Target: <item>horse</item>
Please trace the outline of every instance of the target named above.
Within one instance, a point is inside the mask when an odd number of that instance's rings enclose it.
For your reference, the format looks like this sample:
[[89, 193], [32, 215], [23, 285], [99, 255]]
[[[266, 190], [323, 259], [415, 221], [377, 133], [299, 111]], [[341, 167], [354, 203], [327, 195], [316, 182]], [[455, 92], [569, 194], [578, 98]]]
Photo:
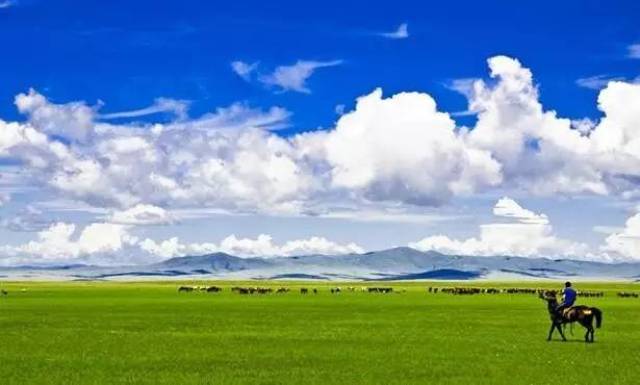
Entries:
[[595, 318], [596, 328], [600, 328], [602, 324], [602, 311], [595, 307], [591, 307], [580, 305], [570, 307], [561, 312], [558, 311], [558, 302], [554, 293], [543, 294], [541, 292], [539, 297], [547, 301], [547, 307], [551, 321], [551, 327], [548, 336], [547, 341], [551, 340], [554, 329], [557, 329], [561, 336], [563, 341], [566, 341], [562, 326], [576, 322], [580, 323], [583, 327], [587, 329], [585, 336], [585, 343], [594, 342], [594, 331], [593, 322]]

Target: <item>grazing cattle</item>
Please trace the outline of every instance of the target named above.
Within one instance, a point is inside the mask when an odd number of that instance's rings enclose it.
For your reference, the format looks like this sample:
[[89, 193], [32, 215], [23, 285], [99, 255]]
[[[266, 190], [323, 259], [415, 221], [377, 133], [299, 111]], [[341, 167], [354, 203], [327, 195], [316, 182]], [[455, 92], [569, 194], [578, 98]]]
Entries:
[[639, 297], [638, 293], [628, 292], [618, 292], [617, 295], [618, 297], [623, 298], [637, 298]]
[[306, 288], [300, 288], [300, 293], [302, 294], [306, 294], [308, 293], [308, 289]]
[[221, 287], [213, 286], [209, 286], [211, 287], [207, 287], [206, 291], [212, 293], [216, 293], [222, 291], [222, 289]]
[[319, 293], [318, 292], [317, 288], [313, 288], [313, 293], [315, 294]]
[[336, 294], [341, 292], [341, 288], [339, 287], [334, 287], [336, 288], [331, 288], [330, 291], [332, 294]]
[[7, 291], [3, 289], [1, 291], [0, 289], [0, 293], [3, 297], [4, 296], [8, 295], [8, 291]]
[[281, 287], [277, 289], [276, 293], [286, 293], [290, 291], [290, 289], [289, 288]]
[[191, 292], [195, 290], [196, 289], [192, 286], [181, 286], [178, 288], [178, 292]]
[[393, 292], [393, 288], [389, 287], [369, 287], [368, 290], [369, 293], [389, 293]]

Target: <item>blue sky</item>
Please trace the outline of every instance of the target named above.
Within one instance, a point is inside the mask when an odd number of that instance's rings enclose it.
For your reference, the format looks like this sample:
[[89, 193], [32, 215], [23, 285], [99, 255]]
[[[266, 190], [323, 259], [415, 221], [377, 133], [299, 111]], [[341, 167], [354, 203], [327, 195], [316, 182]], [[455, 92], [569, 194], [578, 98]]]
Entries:
[[[48, 145], [9, 142], [9, 127], [0, 154], [4, 203], [2, 207], [4, 262], [79, 260], [93, 262], [142, 261], [200, 251], [223, 250], [247, 255], [292, 254], [303, 252], [351, 252], [411, 244], [416, 248], [462, 253], [589, 257], [608, 260], [636, 258], [635, 226], [624, 223], [636, 215], [635, 135], [640, 55], [639, 3], [631, 1], [541, 1], [524, 8], [500, 1], [396, 2], [392, 5], [367, 2], [253, 2], [168, 1], [100, 2], [0, 0], [0, 120], [46, 135]], [[204, 149], [170, 132], [182, 130], [190, 136], [197, 125], [208, 140], [217, 135], [232, 143], [228, 149]], [[508, 109], [513, 98], [574, 121], [564, 128], [574, 134], [547, 134], [561, 130], [532, 108]], [[88, 172], [82, 160], [99, 164], [96, 192], [69, 176]], [[264, 156], [270, 150], [275, 158], [262, 158], [246, 168], [258, 168], [276, 158], [258, 177], [243, 168], [247, 158]], [[367, 95], [373, 107], [348, 119], [360, 97]], [[161, 192], [157, 179], [141, 183], [151, 175], [160, 175], [178, 184]], [[401, 136], [408, 141], [397, 143], [414, 157], [379, 145]], [[356, 127], [365, 127], [364, 140], [372, 146], [360, 155]], [[122, 148], [147, 145], [166, 159]], [[408, 118], [403, 115], [429, 107], [430, 99], [436, 103], [435, 112]], [[237, 132], [255, 130], [256, 120], [263, 122], [257, 136], [236, 138]], [[215, 176], [200, 187], [187, 180], [197, 174], [202, 182], [215, 168]], [[128, 181], [126, 168], [115, 168], [116, 158], [125, 160], [135, 178]], [[233, 61], [252, 69], [243, 77], [232, 70]], [[469, 93], [478, 78], [489, 93]], [[523, 233], [540, 241], [534, 245], [517, 243]], [[627, 133], [623, 142], [609, 143], [616, 131]], [[498, 247], [486, 245], [503, 237], [515, 239]], [[162, 124], [166, 137], [151, 133], [155, 124]], [[155, 163], [143, 169], [140, 157], [148, 155]], [[598, 109], [598, 98], [606, 87], [605, 108]], [[517, 156], [504, 149], [512, 145], [524, 148]], [[442, 136], [420, 134], [436, 128], [442, 129]], [[501, 54], [513, 61], [486, 62]], [[391, 100], [391, 96], [406, 92], [419, 94]], [[506, 134], [512, 128], [523, 132], [515, 139]], [[449, 113], [450, 124], [441, 122], [439, 113]], [[275, 178], [279, 181], [274, 188], [260, 184]], [[74, 156], [59, 155], [58, 143]], [[258, 242], [259, 234], [268, 234], [273, 240]], [[454, 142], [440, 158], [440, 146]], [[434, 162], [446, 162], [450, 167], [432, 167]], [[606, 85], [609, 80], [623, 84], [617, 88]], [[222, 161], [221, 171], [208, 163]], [[529, 70], [534, 79], [521, 82]], [[233, 234], [226, 249], [220, 243]], [[470, 161], [480, 150], [482, 159]], [[605, 158], [614, 151], [617, 161]], [[382, 97], [371, 94], [381, 87]]]

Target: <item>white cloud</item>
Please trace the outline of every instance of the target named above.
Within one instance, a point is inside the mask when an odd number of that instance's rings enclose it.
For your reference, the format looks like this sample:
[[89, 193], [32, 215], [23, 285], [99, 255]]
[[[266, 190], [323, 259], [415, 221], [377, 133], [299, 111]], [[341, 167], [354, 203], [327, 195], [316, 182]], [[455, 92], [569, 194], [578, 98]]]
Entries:
[[406, 23], [401, 23], [395, 31], [389, 32], [379, 33], [378, 35], [386, 38], [393, 39], [405, 39], [409, 37], [408, 28], [408, 24]]
[[624, 80], [624, 78], [618, 77], [612, 77], [608, 75], [596, 75], [591, 77], [580, 78], [576, 80], [576, 84], [581, 87], [596, 90], [600, 90], [604, 88], [612, 81], [617, 81]]
[[287, 66], [280, 66], [275, 69], [273, 73], [259, 76], [259, 81], [268, 86], [273, 86], [278, 88], [281, 92], [292, 91], [303, 93], [311, 93], [310, 89], [307, 87], [306, 82], [317, 69], [335, 66], [343, 64], [341, 60], [323, 61], [312, 61], [298, 60], [295, 64]]
[[323, 237], [312, 237], [305, 239], [288, 241], [280, 245], [274, 243], [271, 235], [261, 234], [254, 239], [248, 238], [238, 238], [234, 235], [230, 235], [222, 240], [219, 245], [212, 243], [196, 243], [182, 244], [177, 237], [159, 242], [149, 239], [140, 242], [141, 249], [152, 254], [165, 258], [188, 255], [197, 255], [209, 253], [220, 252], [243, 257], [263, 257], [286, 256], [319, 254], [330, 255], [356, 253], [363, 253], [363, 249], [354, 243], [340, 244], [330, 241]]
[[605, 244], [601, 246], [601, 250], [605, 255], [611, 259], [619, 260], [634, 261], [640, 260], [640, 213], [636, 213], [627, 220], [623, 229], [608, 229], [611, 233], [605, 240]]
[[0, 1], [0, 9], [5, 9], [10, 7], [16, 4], [15, 3], [15, 2], [10, 0], [6, 0], [4, 1]]
[[495, 185], [501, 181], [500, 165], [492, 159], [488, 152], [467, 147], [456, 134], [454, 121], [448, 115], [437, 110], [435, 102], [429, 95], [418, 93], [401, 93], [385, 99], [379, 89], [358, 99], [355, 110], [341, 116], [334, 130], [298, 137], [298, 146], [311, 158], [316, 157], [330, 166], [331, 184], [333, 188], [350, 190], [369, 200], [394, 200], [422, 205], [433, 205], [442, 203], [452, 195], [468, 193], [479, 187]]
[[187, 115], [189, 106], [189, 102], [184, 100], [177, 100], [169, 98], [156, 98], [151, 106], [140, 109], [112, 113], [102, 114], [98, 115], [100, 119], [108, 119], [131, 118], [139, 117], [161, 113], [171, 113], [179, 120], [183, 120], [187, 118]]
[[[198, 117], [162, 124], [126, 123], [113, 125], [100, 120], [95, 108], [83, 102], [55, 104], [33, 90], [16, 96], [16, 107], [26, 115], [26, 122], [0, 122], [0, 156], [19, 162], [22, 176], [35, 188], [48, 192], [53, 188], [57, 199], [81, 201], [100, 209], [125, 210], [144, 204], [173, 210], [191, 206], [236, 213], [296, 214], [331, 213], [331, 207], [396, 204], [400, 207], [439, 205], [454, 197], [486, 191], [515, 191], [546, 196], [586, 194], [613, 195], [625, 198], [640, 196], [640, 108], [640, 84], [612, 80], [599, 92], [598, 106], [603, 116], [598, 120], [567, 120], [541, 105], [532, 72], [515, 59], [499, 55], [488, 60], [492, 81], [468, 80], [463, 89], [469, 100], [468, 111], [478, 115], [474, 127], [459, 127], [447, 112], [439, 111], [435, 100], [426, 93], [408, 92], [384, 97], [379, 89], [358, 99], [354, 109], [340, 116], [334, 128], [285, 137], [273, 131], [288, 125], [290, 113], [279, 106], [264, 110], [237, 103]], [[282, 89], [307, 90], [305, 81], [315, 69], [293, 70], [294, 65], [280, 70], [278, 78], [285, 80]], [[547, 240], [553, 236], [534, 212], [537, 230], [529, 223], [510, 223], [514, 240], [526, 231], [533, 232], [537, 240]], [[495, 223], [481, 229], [486, 238], [504, 233]], [[511, 205], [512, 220], [519, 210]], [[542, 250], [541, 245], [526, 250]]]
[[[286, 138], [269, 131], [287, 126], [290, 112], [277, 106], [265, 111], [237, 103], [197, 118], [163, 124], [108, 124], [95, 121], [95, 110], [82, 103], [54, 104], [33, 90], [16, 98], [16, 105], [29, 119], [24, 123], [0, 121], [0, 155], [20, 161], [34, 183], [55, 188], [60, 198], [83, 201], [97, 207], [115, 206], [125, 209], [144, 203], [169, 209], [202, 205], [231, 212], [300, 213], [329, 201], [384, 201], [420, 205], [439, 205], [453, 196], [463, 196], [495, 188], [506, 190], [517, 189], [540, 195], [563, 194], [618, 194], [629, 197], [640, 192], [635, 181], [640, 177], [640, 142], [635, 139], [640, 116], [632, 106], [640, 97], [640, 85], [614, 81], [599, 93], [599, 107], [605, 115], [599, 122], [563, 119], [541, 106], [531, 72], [513, 58], [498, 56], [488, 60], [494, 82], [473, 79], [464, 83], [471, 111], [479, 116], [473, 128], [459, 127], [448, 113], [439, 111], [433, 97], [416, 91], [384, 97], [379, 89], [358, 99], [354, 111], [343, 111], [334, 129], [304, 133]], [[56, 140], [57, 136], [78, 139], [68, 143]]]
[[498, 255], [532, 257], [550, 257], [563, 256], [575, 258], [586, 258], [588, 249], [586, 245], [559, 238], [554, 235], [546, 215], [542, 214], [537, 214], [520, 206], [517, 202], [509, 198], [502, 198], [496, 204], [493, 209], [494, 214], [499, 217], [515, 219], [516, 222], [484, 224], [480, 226], [480, 236], [462, 240], [452, 239], [444, 235], [436, 235], [427, 237], [417, 242], [410, 243], [409, 247], [424, 251], [433, 250], [448, 254], [482, 256]]
[[137, 204], [137, 205], [126, 210], [113, 212], [107, 219], [107, 222], [128, 225], [162, 225], [174, 223], [174, 219], [170, 213], [160, 207], [146, 204]]
[[232, 71], [248, 83], [251, 79], [252, 74], [256, 71], [259, 64], [258, 62], [251, 63], [247, 63], [242, 61], [233, 61], [231, 64]]
[[48, 262], [73, 260], [94, 255], [104, 256], [103, 262], [108, 261], [109, 256], [116, 254], [124, 248], [135, 244], [137, 240], [128, 233], [126, 226], [104, 223], [94, 223], [87, 226], [78, 234], [74, 224], [58, 222], [39, 232], [36, 240], [17, 246], [4, 248], [4, 254], [19, 260], [27, 260], [33, 262]]
[[93, 119], [95, 116], [95, 110], [82, 102], [75, 102], [64, 104], [52, 104], [42, 95], [38, 93], [32, 88], [27, 94], [22, 93], [16, 96], [15, 100], [15, 104], [20, 112], [27, 115], [31, 124], [42, 132], [49, 134], [56, 135], [69, 139], [84, 142], [88, 141], [93, 134]]
[[534, 224], [545, 225], [549, 224], [549, 220], [545, 214], [537, 214], [520, 206], [517, 202], [512, 199], [507, 197], [504, 197], [498, 200], [493, 209], [493, 214], [499, 217], [503, 217], [516, 220], [521, 223], [528, 224]]
[[627, 47], [627, 57], [634, 59], [640, 59], [640, 43], [635, 43], [637, 44], [632, 44]]

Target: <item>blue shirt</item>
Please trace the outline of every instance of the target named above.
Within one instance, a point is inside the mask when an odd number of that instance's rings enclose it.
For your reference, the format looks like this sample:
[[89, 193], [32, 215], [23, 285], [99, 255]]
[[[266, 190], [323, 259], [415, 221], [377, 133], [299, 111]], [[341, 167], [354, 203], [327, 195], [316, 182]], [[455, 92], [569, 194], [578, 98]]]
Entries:
[[576, 291], [572, 288], [568, 287], [563, 290], [563, 304], [567, 306], [572, 306], [576, 300], [577, 295]]

